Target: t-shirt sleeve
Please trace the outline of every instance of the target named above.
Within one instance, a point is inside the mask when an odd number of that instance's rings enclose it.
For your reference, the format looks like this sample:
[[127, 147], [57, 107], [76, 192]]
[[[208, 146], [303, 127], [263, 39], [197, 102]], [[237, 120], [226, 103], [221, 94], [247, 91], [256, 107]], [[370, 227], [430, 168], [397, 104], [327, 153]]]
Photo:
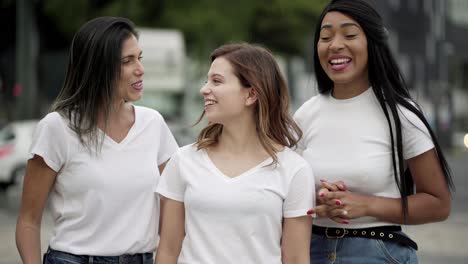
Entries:
[[400, 121], [401, 119], [403, 146], [403, 155], [405, 160], [412, 158], [421, 154], [433, 148], [434, 148], [434, 144], [427, 128], [417, 115], [412, 112], [404, 108], [400, 113], [401, 114]]
[[[293, 117], [294, 120], [301, 129], [303, 133], [304, 133], [304, 129], [302, 113], [302, 108], [299, 108], [295, 113]], [[301, 155], [306, 148], [305, 139], [305, 134], [303, 134], [301, 138], [298, 142], [294, 151]]]
[[158, 184], [155, 191], [163, 196], [176, 201], [182, 202], [184, 201], [184, 197], [186, 186], [186, 182], [183, 178], [183, 176], [181, 173], [178, 154], [175, 154], [169, 161], [164, 170], [161, 176]]
[[65, 163], [68, 151], [66, 125], [58, 113], [54, 112], [49, 114], [39, 122], [35, 130], [29, 152], [28, 160], [32, 158], [36, 155], [41, 156], [47, 165], [57, 173]]
[[157, 161], [158, 165], [160, 165], [165, 162], [175, 153], [178, 148], [178, 145], [175, 139], [168, 126], [164, 120], [162, 116], [159, 115], [160, 119], [160, 139], [159, 137], [160, 143], [160, 148], [158, 154]]
[[308, 164], [299, 169], [293, 177], [291, 181], [289, 186], [289, 190], [284, 202], [283, 207], [283, 214], [285, 218], [290, 218], [302, 216], [307, 215], [307, 211], [315, 206], [315, 195], [314, 176], [312, 170]]

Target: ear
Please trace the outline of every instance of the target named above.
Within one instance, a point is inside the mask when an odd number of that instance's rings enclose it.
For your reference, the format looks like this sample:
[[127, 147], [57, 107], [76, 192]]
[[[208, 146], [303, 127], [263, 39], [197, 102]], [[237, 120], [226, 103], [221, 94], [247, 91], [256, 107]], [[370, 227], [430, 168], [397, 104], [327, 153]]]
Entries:
[[257, 101], [258, 100], [256, 92], [254, 88], [247, 88], [249, 89], [246, 100], [245, 101], [246, 106], [249, 106], [254, 105]]

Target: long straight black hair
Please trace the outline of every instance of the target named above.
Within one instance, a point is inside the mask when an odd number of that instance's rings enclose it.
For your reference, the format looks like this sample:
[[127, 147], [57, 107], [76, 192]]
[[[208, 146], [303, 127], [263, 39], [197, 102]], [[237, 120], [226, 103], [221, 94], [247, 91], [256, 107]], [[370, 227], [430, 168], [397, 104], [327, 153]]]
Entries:
[[103, 136], [99, 137], [97, 122], [99, 114], [103, 114], [106, 125], [117, 90], [117, 83], [121, 73], [121, 55], [123, 42], [132, 36], [138, 37], [134, 23], [128, 19], [119, 17], [98, 17], [87, 22], [80, 28], [73, 38], [69, 54], [68, 66], [63, 86], [52, 107], [52, 111], [57, 111], [70, 121], [69, 126], [78, 136], [80, 142], [90, 150], [99, 150], [102, 143]]
[[[412, 100], [408, 89], [396, 62], [392, 55], [387, 41], [388, 37], [388, 32], [385, 28], [381, 17], [376, 10], [363, 0], [332, 0], [324, 9], [321, 14], [315, 29], [314, 42], [315, 46], [314, 51], [314, 67], [320, 93], [329, 93], [333, 88], [334, 84], [322, 68], [318, 57], [317, 46], [320, 36], [320, 27], [325, 16], [328, 12], [337, 11], [350, 17], [360, 25], [366, 36], [368, 44], [368, 70], [369, 82], [386, 117], [390, 132], [391, 141], [392, 161], [395, 180], [402, 198], [401, 201], [405, 221], [407, 220], [408, 212], [408, 203], [407, 196], [414, 193], [414, 182], [409, 168], [405, 172], [405, 162], [403, 157], [402, 134], [400, 117], [398, 106], [403, 106], [416, 115], [424, 124], [427, 128], [433, 141], [440, 165], [443, 171], [446, 182], [450, 189], [454, 189], [450, 170], [440, 146], [433, 132], [418, 105]], [[395, 131], [393, 130], [392, 121], [394, 125]]]

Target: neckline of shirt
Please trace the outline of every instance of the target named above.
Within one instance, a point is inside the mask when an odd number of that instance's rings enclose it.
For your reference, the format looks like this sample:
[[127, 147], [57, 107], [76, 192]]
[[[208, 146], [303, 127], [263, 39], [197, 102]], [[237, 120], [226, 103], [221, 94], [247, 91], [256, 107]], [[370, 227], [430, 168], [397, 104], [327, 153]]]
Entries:
[[331, 102], [335, 104], [342, 104], [342, 105], [356, 102], [357, 101], [366, 100], [364, 99], [368, 98], [373, 95], [373, 91], [372, 86], [365, 90], [365, 91], [358, 95], [350, 98], [344, 99], [338, 99], [332, 96], [331, 90], [327, 95], [326, 98]]

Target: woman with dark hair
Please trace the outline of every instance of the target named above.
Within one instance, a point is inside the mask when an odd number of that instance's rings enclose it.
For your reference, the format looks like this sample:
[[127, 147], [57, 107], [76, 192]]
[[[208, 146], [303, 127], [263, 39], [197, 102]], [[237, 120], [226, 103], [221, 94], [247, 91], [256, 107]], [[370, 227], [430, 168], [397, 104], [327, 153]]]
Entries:
[[290, 149], [295, 146], [302, 133], [289, 114], [289, 97], [286, 83], [275, 60], [269, 51], [258, 46], [247, 44], [230, 44], [219, 47], [211, 55], [211, 65], [207, 77], [207, 81], [200, 91], [205, 103], [203, 116], [207, 118], [209, 123], [201, 132], [196, 143], [181, 148], [171, 159], [157, 188], [158, 193], [167, 198], [163, 211], [161, 237], [155, 263], [309, 263], [309, 246], [312, 218], [306, 215], [315, 195], [311, 170], [306, 161]]
[[153, 190], [168, 159], [177, 150], [177, 144], [160, 114], [152, 109], [135, 106], [131, 103], [142, 98], [144, 69], [141, 61], [142, 51], [138, 43], [138, 35], [132, 22], [128, 19], [115, 17], [101, 17], [92, 20], [83, 25], [73, 38], [64, 85], [49, 114], [41, 120], [36, 129], [30, 151], [30, 158], [27, 165], [21, 206], [16, 229], [17, 247], [24, 263], [41, 263], [40, 233], [41, 219], [48, 197], [54, 224], [54, 231], [43, 263], [152, 263], [157, 240], [159, 214], [158, 201]]
[[310, 99], [295, 113], [295, 119], [305, 134], [298, 149], [313, 168], [317, 179], [317, 206], [308, 212], [319, 216], [314, 222], [311, 246], [311, 263], [389, 263], [417, 263], [416, 251], [417, 245], [401, 231], [401, 224], [421, 224], [444, 220], [449, 216], [451, 200], [450, 189], [453, 185], [448, 165], [433, 133], [419, 107], [412, 99], [387, 43], [388, 33], [379, 14], [364, 0], [334, 0], [327, 5], [319, 18], [315, 33], [314, 66], [320, 94]]

